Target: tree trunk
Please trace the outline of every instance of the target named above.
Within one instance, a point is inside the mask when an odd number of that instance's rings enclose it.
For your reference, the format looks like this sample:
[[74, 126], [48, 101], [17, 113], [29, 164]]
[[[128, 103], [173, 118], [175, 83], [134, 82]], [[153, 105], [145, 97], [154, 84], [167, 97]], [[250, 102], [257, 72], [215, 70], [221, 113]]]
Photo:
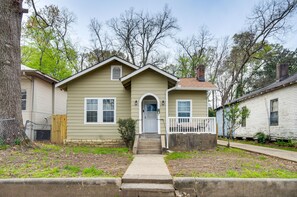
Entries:
[[21, 90], [20, 79], [21, 75], [20, 58], [20, 38], [21, 34], [22, 4], [22, 0], [0, 0], [0, 28], [1, 26], [0, 35], [0, 137], [5, 143], [13, 145], [17, 142], [22, 142], [26, 137], [22, 120], [21, 101]]
[[223, 138], [225, 138], [225, 108], [223, 104], [222, 106], [222, 128]]

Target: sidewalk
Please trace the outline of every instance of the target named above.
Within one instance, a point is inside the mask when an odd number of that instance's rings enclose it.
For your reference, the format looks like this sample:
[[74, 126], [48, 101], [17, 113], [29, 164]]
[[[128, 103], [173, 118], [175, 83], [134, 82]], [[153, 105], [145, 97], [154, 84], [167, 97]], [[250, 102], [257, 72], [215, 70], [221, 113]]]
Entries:
[[150, 155], [146, 154], [148, 155], [134, 155], [134, 158], [132, 162], [125, 173], [123, 177], [123, 179], [133, 179], [131, 178], [138, 179], [155, 179], [153, 180], [160, 179], [172, 179], [172, 178], [166, 165], [164, 160], [163, 155]]
[[[282, 150], [278, 149], [265, 147], [259, 146], [251, 145], [240, 143], [230, 142], [230, 146], [232, 147], [241, 149], [257, 153], [260, 153], [265, 155], [272, 156], [292, 161], [297, 162], [297, 152], [291, 151]], [[217, 140], [217, 144], [226, 146], [227, 145], [227, 141]]]

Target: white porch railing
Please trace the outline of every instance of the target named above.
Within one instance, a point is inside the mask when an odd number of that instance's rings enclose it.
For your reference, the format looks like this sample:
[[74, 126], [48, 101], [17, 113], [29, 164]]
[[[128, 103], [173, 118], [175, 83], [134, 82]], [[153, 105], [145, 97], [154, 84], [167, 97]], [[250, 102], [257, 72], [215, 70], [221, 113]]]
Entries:
[[198, 133], [196, 134], [205, 133], [216, 134], [216, 122], [214, 117], [191, 117], [185, 118], [173, 117], [169, 117], [168, 126], [168, 134], [177, 133]]

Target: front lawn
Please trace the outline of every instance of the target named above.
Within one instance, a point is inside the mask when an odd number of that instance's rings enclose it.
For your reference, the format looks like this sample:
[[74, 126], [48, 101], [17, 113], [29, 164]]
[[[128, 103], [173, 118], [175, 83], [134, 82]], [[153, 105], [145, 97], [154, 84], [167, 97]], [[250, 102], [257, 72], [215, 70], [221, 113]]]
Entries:
[[132, 160], [132, 155], [127, 148], [102, 148], [79, 146], [72, 147], [37, 143], [39, 148], [23, 150], [19, 147], [7, 147], [0, 149], [0, 178], [38, 178], [45, 177], [43, 178], [54, 177], [99, 177], [97, 176], [119, 177], [123, 175]]
[[259, 154], [253, 153], [238, 149], [219, 146], [214, 150], [195, 152], [177, 152], [171, 153], [166, 156], [165, 160], [172, 176], [187, 177], [224, 177], [247, 178], [297, 178], [297, 163], [280, 159]]

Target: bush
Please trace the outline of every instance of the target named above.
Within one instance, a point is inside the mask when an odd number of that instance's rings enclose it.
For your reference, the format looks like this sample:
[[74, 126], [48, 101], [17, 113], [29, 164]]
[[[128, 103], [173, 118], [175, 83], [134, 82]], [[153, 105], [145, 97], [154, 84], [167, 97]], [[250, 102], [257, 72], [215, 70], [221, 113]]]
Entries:
[[283, 140], [278, 140], [274, 143], [279, 146], [292, 147], [297, 147], [297, 143], [290, 139], [290, 140], [285, 141]]
[[135, 129], [136, 121], [130, 118], [126, 119], [119, 119], [118, 122], [119, 126], [118, 130], [120, 134], [122, 139], [127, 147], [131, 149], [133, 148], [134, 141], [135, 137]]
[[264, 144], [265, 143], [269, 140], [269, 136], [265, 134], [262, 132], [257, 132], [259, 133], [255, 133], [257, 134], [253, 137], [257, 138], [258, 143]]

